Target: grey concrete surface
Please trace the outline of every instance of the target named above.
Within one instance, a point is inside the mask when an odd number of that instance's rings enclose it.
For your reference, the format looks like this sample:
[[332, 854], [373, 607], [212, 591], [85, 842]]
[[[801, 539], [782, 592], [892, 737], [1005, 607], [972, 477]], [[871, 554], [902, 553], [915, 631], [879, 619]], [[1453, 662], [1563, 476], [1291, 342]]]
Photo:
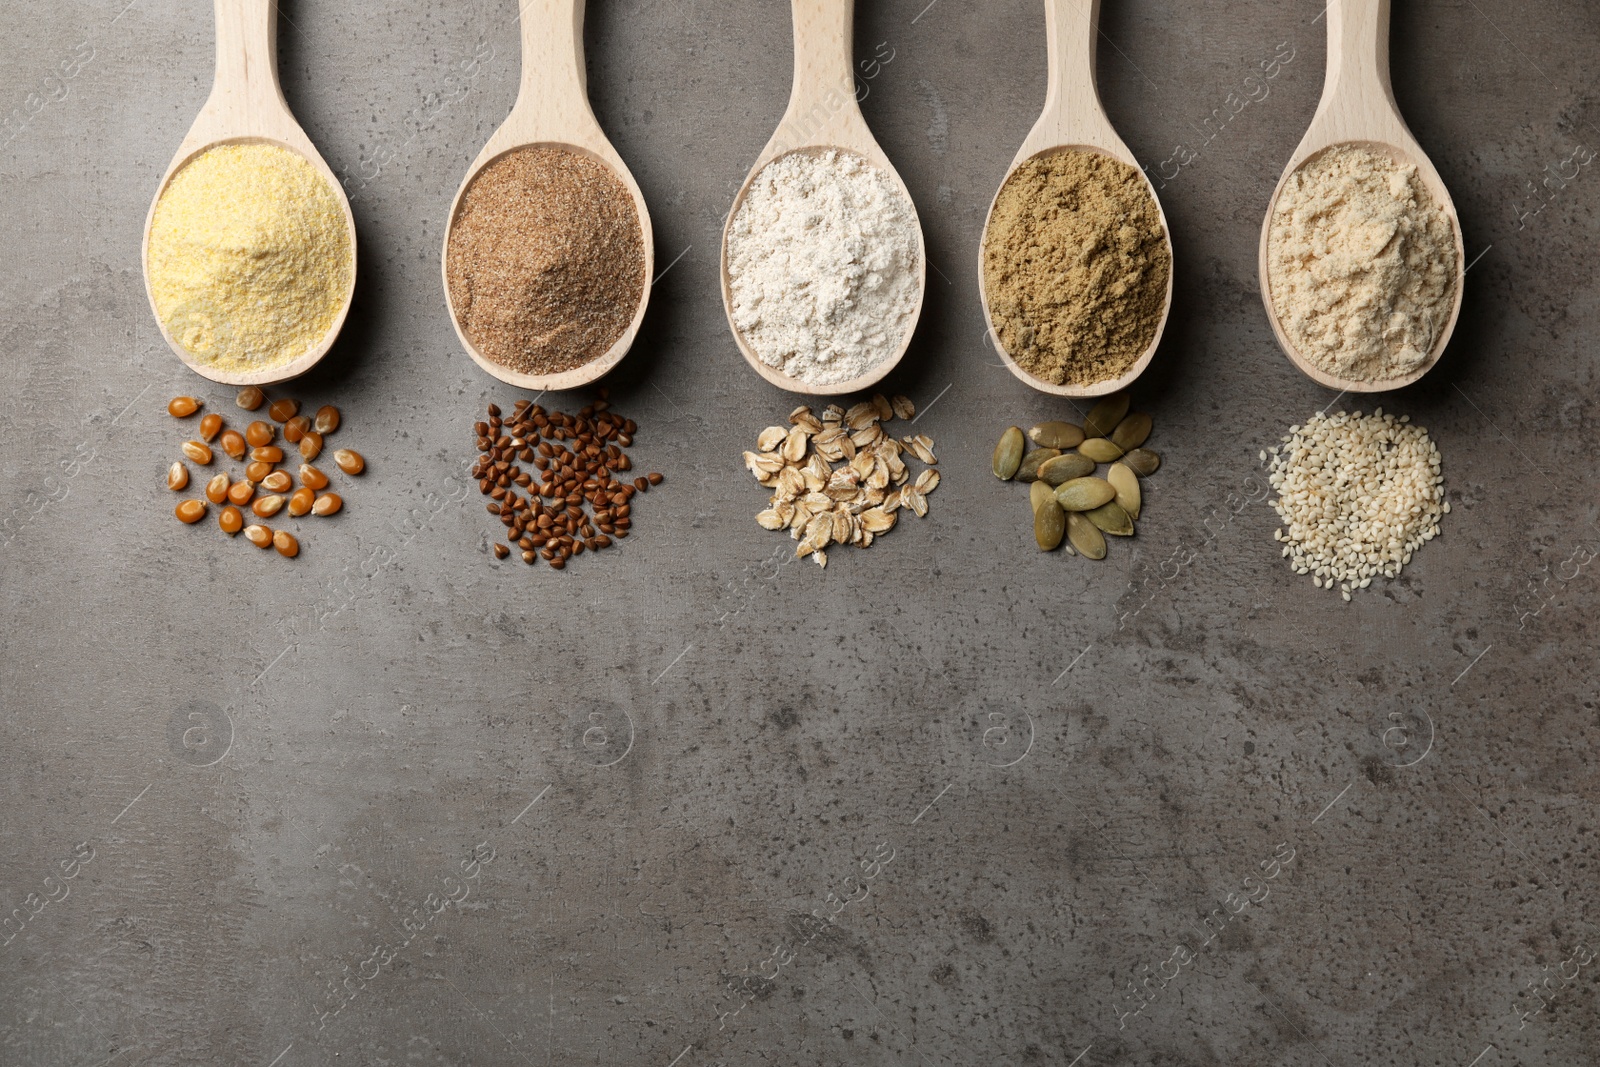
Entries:
[[[1325, 49], [1320, 0], [1108, 1], [1098, 59], [1108, 112], [1158, 178], [1176, 241], [1176, 306], [1165, 344], [1137, 393], [1167, 464], [1151, 481], [1139, 538], [1098, 565], [1033, 550], [1022, 493], [986, 472], [999, 429], [1074, 408], [1028, 391], [984, 348], [974, 266], [985, 207], [1044, 96], [1044, 48], [1037, 0], [868, 0], [856, 17], [867, 115], [918, 200], [935, 269], [920, 334], [890, 385], [920, 403], [945, 476], [928, 517], [819, 571], [751, 521], [765, 497], [740, 468], [740, 451], [793, 404], [746, 369], [727, 334], [716, 285], [720, 220], [788, 92], [789, 16], [780, 0], [598, 0], [587, 28], [592, 99], [652, 205], [662, 277], [639, 344], [611, 382], [616, 405], [641, 423], [636, 459], [669, 480], [638, 503], [636, 537], [561, 574], [491, 561], [492, 524], [464, 482], [479, 410], [520, 396], [479, 373], [454, 341], [439, 289], [440, 226], [460, 175], [511, 104], [518, 72], [513, 4], [284, 1], [281, 67], [286, 95], [333, 168], [350, 173], [362, 258], [355, 311], [333, 355], [293, 392], [339, 406], [371, 470], [293, 564], [174, 521], [161, 476], [181, 439], [163, 403], [188, 391], [229, 412], [231, 393], [193, 377], [161, 343], [144, 297], [137, 252], [149, 196], [210, 85], [213, 29], [206, 0], [3, 4], [0, 313], [0, 766], [0, 1065], [886, 1064], [1567, 1066], [1597, 1063], [1596, 740], [1597, 228], [1600, 176], [1562, 162], [1599, 148], [1600, 8], [1573, 0], [1419, 0], [1395, 5], [1394, 84], [1407, 117], [1455, 195], [1473, 264], [1457, 341], [1427, 382], [1383, 401], [1429, 428], [1443, 453], [1453, 514], [1404, 576], [1343, 605], [1280, 561], [1256, 452], [1337, 399], [1300, 376], [1275, 348], [1256, 292], [1255, 241], [1270, 188], [1316, 106]], [[449, 75], [476, 52], [485, 56], [465, 92]]]

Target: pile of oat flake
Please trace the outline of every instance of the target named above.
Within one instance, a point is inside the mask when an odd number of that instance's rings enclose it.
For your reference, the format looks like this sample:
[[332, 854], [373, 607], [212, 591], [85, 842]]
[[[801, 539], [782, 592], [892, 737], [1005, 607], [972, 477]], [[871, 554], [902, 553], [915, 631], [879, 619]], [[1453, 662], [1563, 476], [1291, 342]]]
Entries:
[[[769, 530], [787, 529], [798, 544], [796, 557], [811, 555], [820, 567], [827, 567], [826, 548], [831, 544], [867, 547], [895, 526], [902, 507], [924, 517], [928, 508], [926, 497], [940, 482], [931, 438], [922, 434], [896, 439], [883, 428], [896, 417], [911, 420], [916, 413], [911, 401], [900, 395], [891, 400], [876, 395], [847, 409], [830, 404], [818, 418], [807, 405], [790, 412], [789, 427], [769, 426], [758, 436], [758, 451], [744, 452], [745, 464], [761, 485], [773, 490], [767, 508], [756, 517], [759, 524]], [[913, 478], [904, 458], [907, 454], [928, 466]]]

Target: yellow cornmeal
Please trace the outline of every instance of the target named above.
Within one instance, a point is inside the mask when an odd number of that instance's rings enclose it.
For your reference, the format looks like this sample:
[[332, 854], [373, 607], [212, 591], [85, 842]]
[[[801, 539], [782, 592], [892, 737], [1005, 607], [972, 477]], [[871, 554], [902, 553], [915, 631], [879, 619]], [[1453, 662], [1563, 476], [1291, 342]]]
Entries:
[[340, 202], [324, 176], [299, 154], [269, 144], [237, 144], [212, 147], [178, 171], [156, 204], [149, 240], [148, 274], [158, 316], [170, 333], [196, 360], [224, 371], [265, 370], [294, 360], [323, 340], [343, 305], [353, 269], [353, 250]]

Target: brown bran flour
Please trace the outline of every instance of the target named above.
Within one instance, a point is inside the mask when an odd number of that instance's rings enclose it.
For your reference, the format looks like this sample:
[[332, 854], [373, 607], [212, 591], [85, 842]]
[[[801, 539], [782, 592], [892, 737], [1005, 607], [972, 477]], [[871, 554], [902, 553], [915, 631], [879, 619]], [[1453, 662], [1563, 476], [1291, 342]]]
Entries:
[[641, 226], [630, 191], [606, 165], [585, 155], [550, 145], [516, 149], [485, 166], [465, 192], [448, 243], [446, 266], [452, 305], [464, 332], [486, 359], [526, 374], [551, 374], [576, 368], [603, 356], [621, 337], [633, 319], [644, 284], [644, 252]]
[[996, 199], [983, 246], [983, 284], [996, 331], [1005, 350], [1027, 373], [1052, 384], [1087, 385], [1123, 376], [1150, 345], [1162, 320], [1172, 256], [1157, 205], [1137, 169], [1102, 154], [1074, 150], [1045, 154], [1023, 162], [1007, 180]]

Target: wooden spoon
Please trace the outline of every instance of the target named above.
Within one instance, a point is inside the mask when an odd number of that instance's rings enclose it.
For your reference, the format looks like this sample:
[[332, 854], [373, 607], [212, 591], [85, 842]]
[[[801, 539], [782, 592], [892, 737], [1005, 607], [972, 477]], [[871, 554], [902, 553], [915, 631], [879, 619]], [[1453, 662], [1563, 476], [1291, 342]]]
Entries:
[[[267, 385], [289, 380], [308, 372], [331, 348], [347, 317], [354, 291], [356, 232], [348, 200], [339, 181], [291, 113], [278, 81], [276, 48], [278, 15], [276, 0], [215, 0], [216, 66], [212, 91], [174, 156], [153, 199], [144, 230], [142, 252], [147, 293], [163, 337], [175, 353], [193, 370], [212, 381], [228, 385]], [[350, 278], [341, 307], [327, 333], [317, 345], [290, 362], [267, 369], [248, 371], [224, 370], [197, 361], [172, 335], [157, 310], [149, 274], [149, 242], [156, 206], [176, 172], [213, 145], [268, 143], [294, 152], [312, 164], [335, 193], [343, 211], [352, 258]]]
[[[1390, 0], [1332, 0], [1325, 11], [1328, 25], [1327, 71], [1323, 94], [1308, 131], [1292, 155], [1274, 191], [1262, 229], [1259, 252], [1259, 285], [1273, 331], [1287, 357], [1310, 378], [1331, 389], [1362, 393], [1393, 390], [1417, 381], [1438, 361], [1451, 336], [1461, 307], [1465, 263], [1460, 222], [1447, 188], [1401, 117], [1391, 88], [1389, 64]], [[1456, 251], [1454, 301], [1449, 316], [1425, 362], [1406, 376], [1376, 381], [1348, 380], [1324, 371], [1301, 354], [1285, 332], [1272, 301], [1268, 269], [1269, 236], [1279, 197], [1291, 175], [1310, 159], [1333, 146], [1352, 144], [1416, 167], [1418, 176], [1451, 221]]]
[[[492, 135], [468, 171], [452, 203], [441, 260], [447, 304], [460, 342], [478, 366], [503, 382], [533, 391], [575, 389], [598, 379], [615, 367], [631, 348], [648, 305], [654, 272], [653, 230], [645, 200], [633, 176], [600, 127], [587, 97], [583, 41], [584, 0], [520, 0], [522, 63], [519, 94], [507, 119]], [[587, 156], [607, 166], [627, 189], [633, 199], [641, 229], [645, 279], [629, 327], [605, 354], [578, 367], [550, 374], [524, 374], [484, 357], [465, 333], [451, 299], [448, 266], [449, 242], [465, 192], [483, 168], [508, 152], [531, 145], [553, 146]]]
[[745, 339], [734, 321], [728, 250], [728, 232], [758, 174], [776, 158], [798, 152], [818, 155], [833, 149], [861, 157], [892, 180], [917, 216], [909, 191], [868, 128], [857, 102], [853, 68], [853, 0], [793, 0], [794, 59], [792, 88], [788, 107], [773, 136], [762, 150], [732, 204], [723, 230], [721, 256], [721, 285], [726, 315], [738, 348], [751, 367], [770, 383], [785, 390], [813, 395], [841, 395], [867, 389], [888, 375], [904, 357], [919, 318], [926, 290], [926, 248], [918, 218], [918, 265], [917, 300], [895, 353], [856, 378], [828, 385], [809, 384], [764, 363]]
[[[1112, 126], [1101, 105], [1096, 82], [1096, 53], [1100, 0], [1045, 0], [1048, 67], [1046, 101], [1041, 115], [1023, 143], [1006, 174], [1006, 182], [1017, 168], [1034, 157], [1067, 150], [1093, 152], [1121, 161], [1138, 170], [1157, 209], [1170, 252], [1170, 229], [1155, 191], [1139, 163]], [[979, 249], [980, 294], [989, 337], [1008, 368], [1019, 378], [1041, 392], [1064, 397], [1085, 398], [1107, 395], [1126, 388], [1145, 370], [1159, 344], [1172, 306], [1173, 270], [1169, 268], [1162, 316], [1149, 346], [1122, 376], [1085, 385], [1055, 384], [1035, 377], [1016, 362], [999, 339], [984, 285], [984, 250], [995, 205], [992, 200]]]

